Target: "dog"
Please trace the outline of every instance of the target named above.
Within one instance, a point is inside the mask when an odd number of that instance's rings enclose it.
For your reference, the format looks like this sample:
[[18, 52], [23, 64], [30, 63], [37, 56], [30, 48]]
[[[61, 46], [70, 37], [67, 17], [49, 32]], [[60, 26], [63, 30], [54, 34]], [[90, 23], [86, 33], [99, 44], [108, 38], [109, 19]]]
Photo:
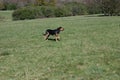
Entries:
[[59, 35], [61, 31], [64, 31], [64, 28], [63, 27], [59, 27], [56, 29], [51, 30], [53, 29], [48, 29], [44, 32], [46, 33], [42, 35], [44, 35], [44, 39], [47, 40], [48, 40], [48, 39], [50, 35], [55, 36], [55, 41], [56, 41], [60, 40], [60, 36]]

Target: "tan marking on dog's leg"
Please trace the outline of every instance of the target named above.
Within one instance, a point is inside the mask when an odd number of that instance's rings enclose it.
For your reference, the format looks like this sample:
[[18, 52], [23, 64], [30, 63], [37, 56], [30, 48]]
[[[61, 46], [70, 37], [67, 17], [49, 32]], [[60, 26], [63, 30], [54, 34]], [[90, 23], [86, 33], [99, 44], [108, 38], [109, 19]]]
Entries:
[[58, 37], [55, 37], [56, 43], [58, 41], [57, 38]]
[[58, 36], [57, 39], [60, 40], [60, 36]]
[[48, 32], [44, 37], [45, 40], [48, 40], [49, 34]]
[[58, 34], [56, 34], [55, 37], [56, 42], [57, 42], [59, 38]]

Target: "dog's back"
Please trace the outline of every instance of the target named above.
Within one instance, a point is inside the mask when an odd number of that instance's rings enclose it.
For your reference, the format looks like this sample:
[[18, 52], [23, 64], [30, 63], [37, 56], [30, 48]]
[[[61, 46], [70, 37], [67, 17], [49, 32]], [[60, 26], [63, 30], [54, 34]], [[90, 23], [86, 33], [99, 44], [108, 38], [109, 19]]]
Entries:
[[53, 30], [49, 29], [46, 31], [49, 32], [50, 36], [51, 35], [59, 34], [60, 31], [56, 29]]

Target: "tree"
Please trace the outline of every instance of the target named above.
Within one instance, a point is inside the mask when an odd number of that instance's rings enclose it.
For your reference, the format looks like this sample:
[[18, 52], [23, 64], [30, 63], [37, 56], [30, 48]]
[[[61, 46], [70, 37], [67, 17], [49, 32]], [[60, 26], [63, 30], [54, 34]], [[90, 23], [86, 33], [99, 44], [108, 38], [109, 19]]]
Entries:
[[5, 7], [4, 3], [1, 1], [0, 2], [0, 10], [3, 10]]
[[38, 6], [45, 5], [45, 0], [36, 0], [36, 3]]
[[101, 3], [102, 13], [103, 11], [104, 15], [110, 15], [108, 16], [119, 15], [120, 13], [120, 9], [119, 4], [120, 6], [120, 0], [102, 0]]
[[55, 6], [56, 4], [56, 0], [49, 0], [50, 5]]
[[100, 14], [101, 13], [100, 0], [89, 0], [91, 1], [87, 0], [89, 1], [86, 0], [86, 4], [87, 8], [89, 14]]

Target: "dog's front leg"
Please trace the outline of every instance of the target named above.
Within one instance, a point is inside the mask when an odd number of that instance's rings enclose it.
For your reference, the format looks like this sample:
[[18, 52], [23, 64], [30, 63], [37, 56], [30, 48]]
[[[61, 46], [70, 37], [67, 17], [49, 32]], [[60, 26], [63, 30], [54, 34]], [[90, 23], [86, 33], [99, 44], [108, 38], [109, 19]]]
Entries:
[[58, 34], [56, 34], [55, 37], [56, 42], [57, 42], [59, 38]]
[[60, 41], [60, 36], [58, 36], [57, 39], [58, 40]]

